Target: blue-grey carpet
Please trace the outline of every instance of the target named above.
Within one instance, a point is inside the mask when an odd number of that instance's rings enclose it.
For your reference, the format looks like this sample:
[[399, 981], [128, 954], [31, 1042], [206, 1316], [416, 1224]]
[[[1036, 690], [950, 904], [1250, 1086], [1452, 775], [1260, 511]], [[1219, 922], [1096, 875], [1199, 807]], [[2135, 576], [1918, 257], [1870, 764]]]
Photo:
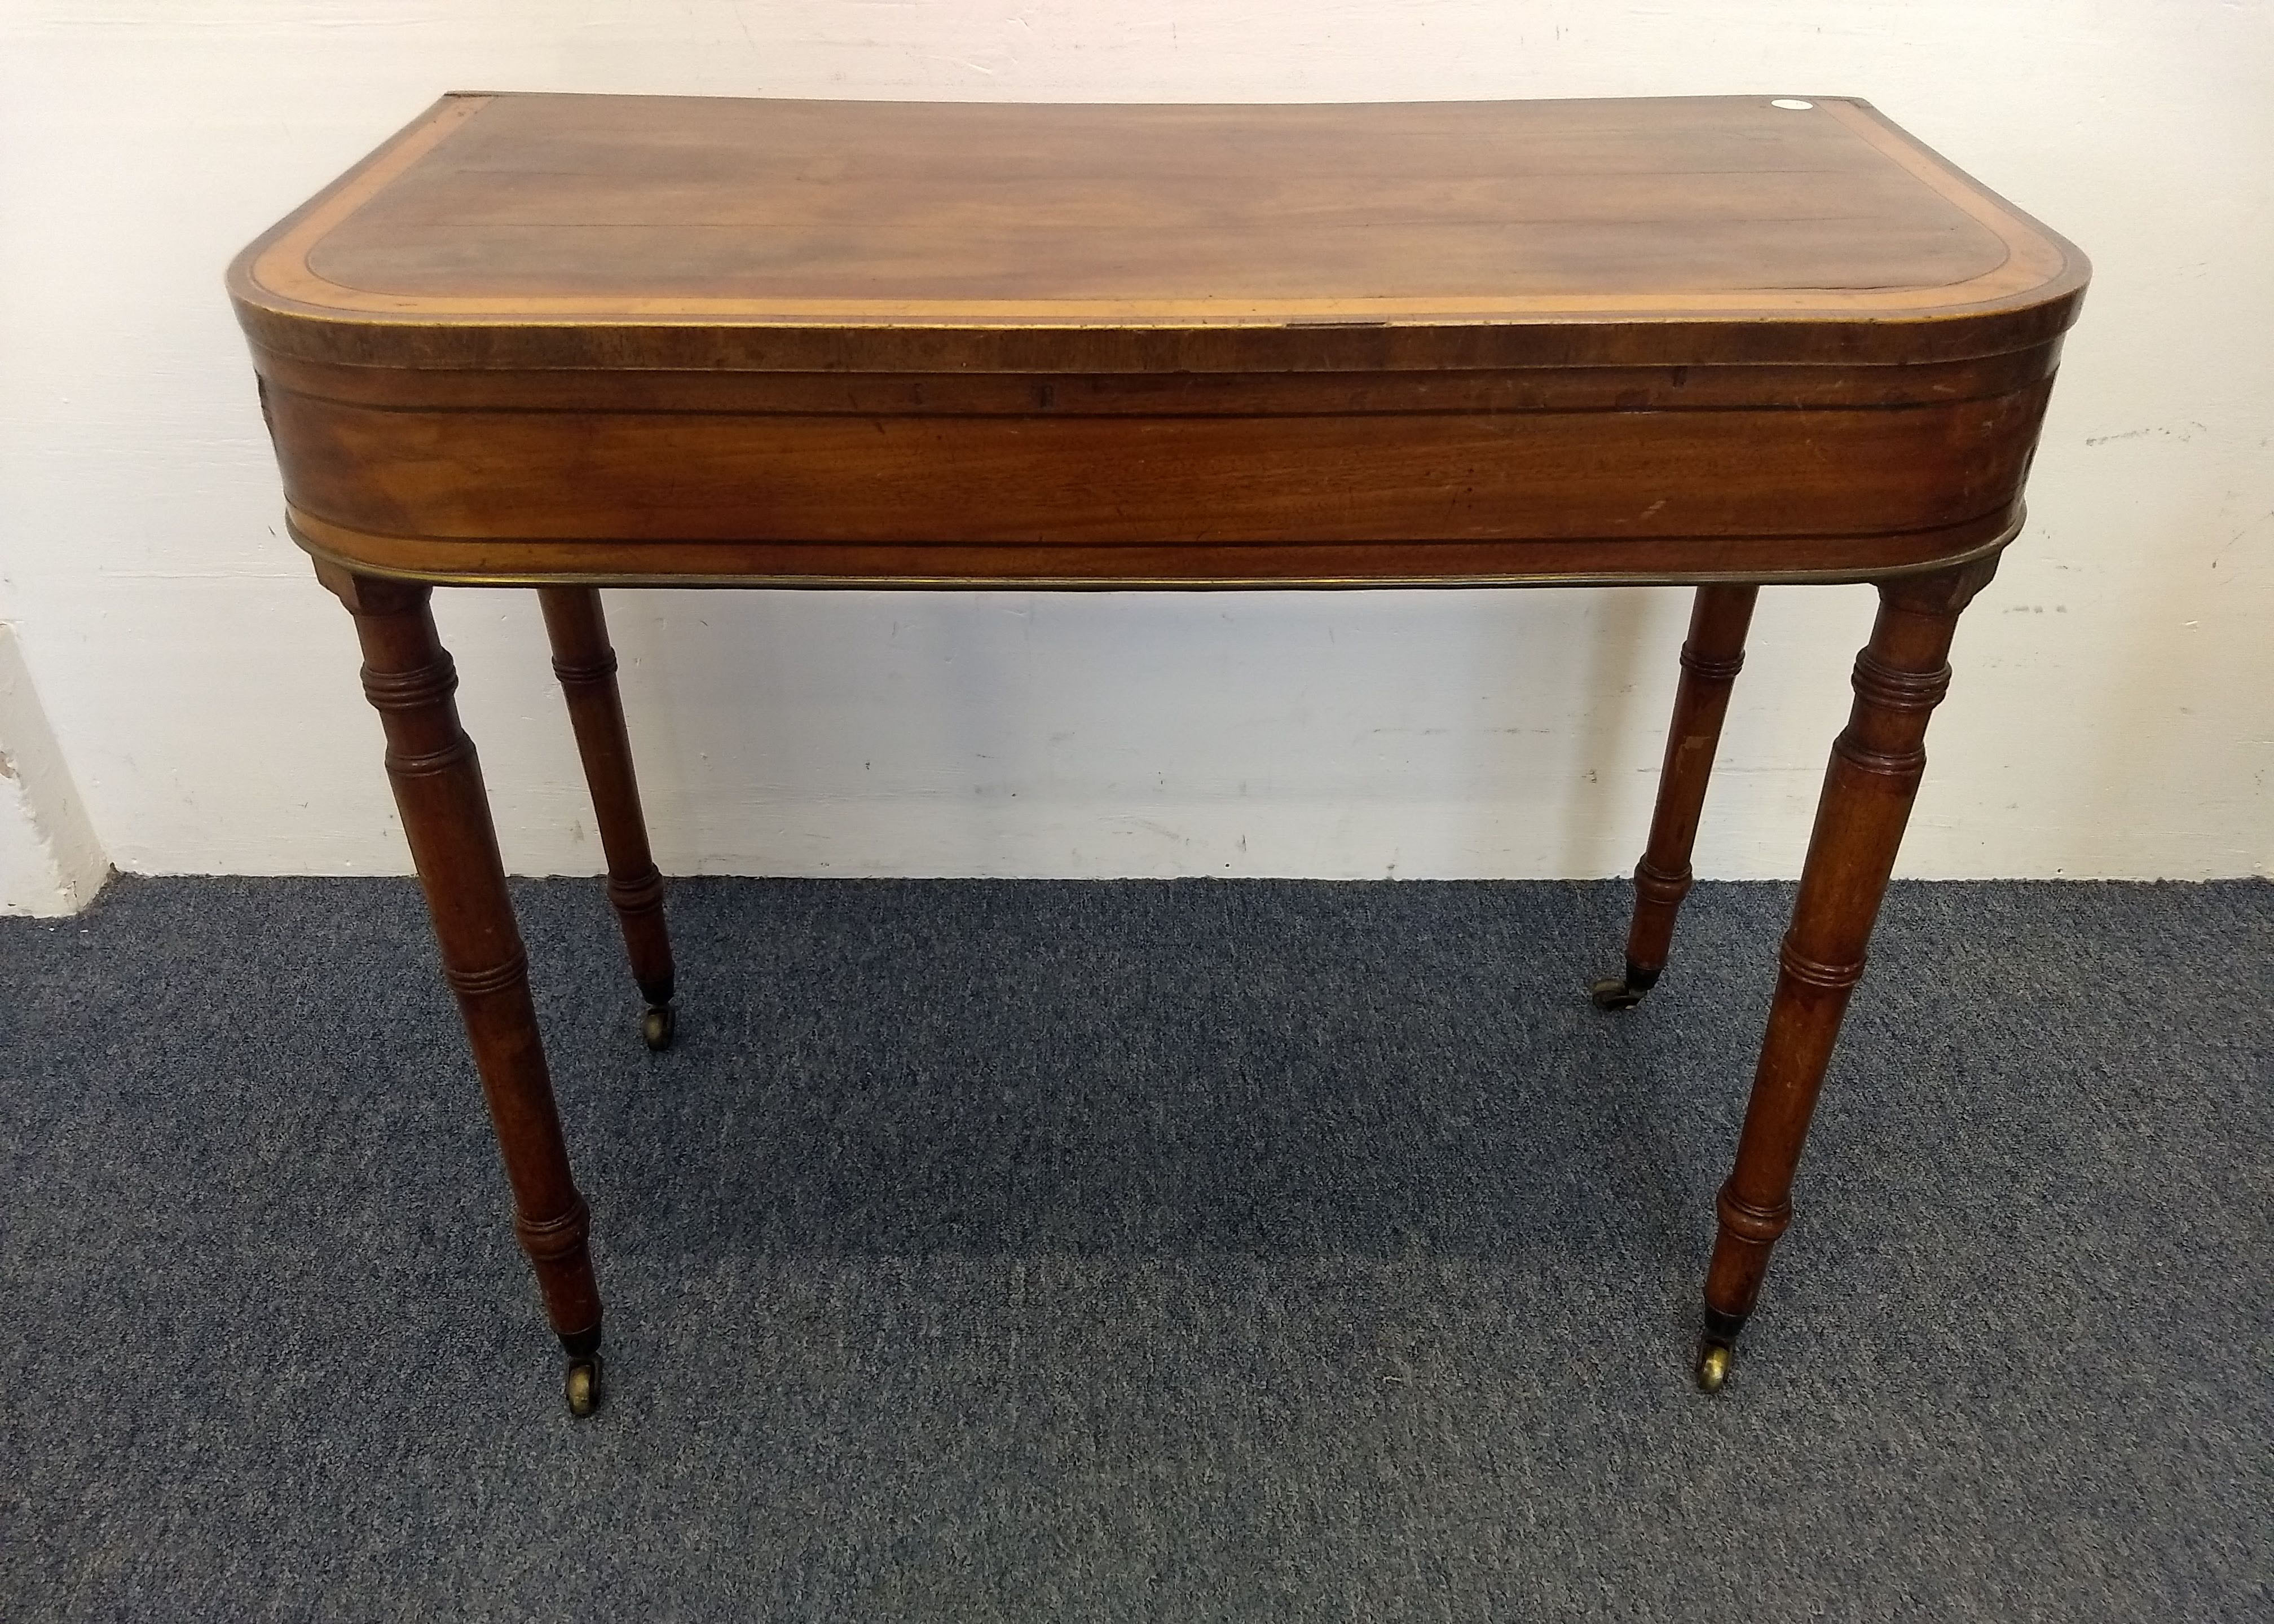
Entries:
[[2269, 1619], [2274, 1601], [2274, 885], [1906, 884], [1894, 892], [1818, 1118], [1790, 1232], [1727, 1392], [1701, 1397], [1687, 1368], [1715, 1188], [1731, 1151], [1789, 888], [1701, 885], [1664, 983], [1638, 1011], [1600, 1016], [1579, 989], [1617, 959], [1626, 888], [1555, 883], [683, 882], [671, 894], [683, 996], [677, 1049], [651, 1057], [597, 885], [549, 881], [516, 886], [609, 1308], [607, 1408], [572, 1422], [415, 889], [395, 881], [120, 881], [81, 919], [0, 926], [0, 1616], [12, 1620], [1969, 1620]]

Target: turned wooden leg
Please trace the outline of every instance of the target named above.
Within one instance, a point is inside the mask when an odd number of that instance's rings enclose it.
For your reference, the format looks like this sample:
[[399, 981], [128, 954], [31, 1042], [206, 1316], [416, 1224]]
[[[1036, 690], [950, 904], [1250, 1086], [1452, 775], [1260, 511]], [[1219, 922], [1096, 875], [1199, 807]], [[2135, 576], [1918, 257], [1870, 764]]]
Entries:
[[364, 654], [363, 685], [383, 722], [387, 765], [412, 855], [427, 898], [447, 978], [459, 1003], [515, 1199], [516, 1235], [536, 1273], [551, 1323], [570, 1358], [567, 1387], [571, 1409], [583, 1415], [598, 1403], [602, 1309], [589, 1255], [587, 1208], [573, 1181], [529, 989], [526, 966], [474, 747], [460, 726], [453, 696], [457, 683], [453, 663], [436, 635], [428, 587], [361, 576], [320, 562], [317, 574], [353, 615]]
[[1995, 571], [1994, 557], [1954, 569], [1879, 583], [1881, 604], [1869, 644], [1856, 658], [1851, 718], [1834, 748], [1811, 841], [1733, 1171], [1718, 1195], [1719, 1228], [1706, 1289], [1705, 1329], [1697, 1365], [1700, 1386], [1716, 1390], [1727, 1374], [1737, 1335], [1755, 1304], [1773, 1247], [1789, 1222], [1792, 1181], [1819, 1089], [1852, 989], [1862, 974], [1867, 944], [1924, 766], [1924, 738], [1931, 713], [1948, 688], [1946, 657], [1960, 613]]
[[651, 854], [616, 678], [617, 659], [609, 642], [598, 590], [588, 587], [547, 586], [538, 590], [553, 654], [553, 666], [564, 691], [591, 794], [608, 871], [607, 893], [618, 919], [636, 984], [647, 1005], [642, 1030], [651, 1049], [667, 1049], [673, 1034], [674, 969], [663, 907], [664, 881]]
[[1608, 1011], [1632, 1007], [1656, 983], [1665, 964], [1678, 910], [1692, 883], [1690, 857], [1730, 692], [1743, 662], [1744, 643], [1758, 590], [1755, 585], [1713, 584], [1699, 587], [1680, 659], [1682, 670], [1646, 851], [1634, 876], [1636, 897], [1622, 976], [1596, 981], [1589, 990], [1596, 1006]]

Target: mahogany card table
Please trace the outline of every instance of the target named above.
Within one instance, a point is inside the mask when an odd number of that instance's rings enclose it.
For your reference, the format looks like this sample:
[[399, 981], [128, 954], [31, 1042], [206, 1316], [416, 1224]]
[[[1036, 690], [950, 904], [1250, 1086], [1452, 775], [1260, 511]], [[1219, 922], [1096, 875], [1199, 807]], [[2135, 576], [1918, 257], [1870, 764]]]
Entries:
[[650, 1045], [672, 1040], [674, 966], [597, 588], [688, 586], [1112, 589], [1695, 584], [1696, 599], [1622, 974], [1592, 988], [1605, 1011], [1637, 1004], [1664, 967], [1721, 725], [1761, 585], [1871, 582], [1880, 602], [1829, 765], [1706, 1282], [1698, 1381], [1719, 1389], [1781, 1234], [1804, 1135], [1919, 781], [1956, 622], [2022, 523], [2022, 492], [2059, 352], [2089, 275], [2084, 257], [1856, 100], [1823, 96], [1324, 106], [1061, 106], [452, 94], [244, 252], [228, 275], [281, 466], [290, 532], [353, 618], [403, 825], [495, 1125], [523, 1245], [568, 1360], [569, 1408], [599, 1402], [601, 1306], [484, 786], [429, 606], [436, 585], [534, 587], [587, 776]]

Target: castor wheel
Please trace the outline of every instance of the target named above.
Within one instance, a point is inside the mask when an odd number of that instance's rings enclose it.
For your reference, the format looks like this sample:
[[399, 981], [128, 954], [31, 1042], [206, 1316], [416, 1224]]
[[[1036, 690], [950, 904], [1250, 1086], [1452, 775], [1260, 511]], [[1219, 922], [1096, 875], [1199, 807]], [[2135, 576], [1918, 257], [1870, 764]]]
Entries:
[[1607, 978], [1594, 981], [1590, 988], [1590, 997], [1595, 1007], [1604, 1011], [1615, 1011], [1630, 1008], [1639, 1004], [1644, 995], [1642, 990], [1632, 987], [1623, 978]]
[[1733, 1348], [1727, 1344], [1703, 1339], [1699, 1344], [1695, 1377], [1700, 1390], [1707, 1394], [1718, 1393], [1725, 1384], [1733, 1359]]
[[594, 1353], [570, 1360], [567, 1368], [564, 1388], [568, 1408], [572, 1415], [580, 1418], [591, 1416], [599, 1406], [602, 1396], [602, 1364], [599, 1355]]
[[1623, 976], [1596, 981], [1590, 987], [1590, 997], [1595, 1007], [1605, 1011], [1633, 1008], [1655, 984], [1661, 972], [1660, 968], [1643, 966], [1630, 958], [1625, 961]]
[[652, 1051], [664, 1051], [672, 1045], [675, 1025], [674, 1009], [668, 1004], [648, 1007], [643, 1017], [642, 1032], [646, 1046]]

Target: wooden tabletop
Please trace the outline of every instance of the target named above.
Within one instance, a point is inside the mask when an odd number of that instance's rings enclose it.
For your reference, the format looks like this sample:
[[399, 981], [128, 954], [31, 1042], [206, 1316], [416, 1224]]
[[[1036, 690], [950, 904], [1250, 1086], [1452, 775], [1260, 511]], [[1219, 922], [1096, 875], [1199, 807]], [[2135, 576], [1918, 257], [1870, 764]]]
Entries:
[[307, 360], [448, 367], [551, 365], [898, 370], [1242, 370], [1940, 359], [2017, 350], [2065, 327], [2086, 276], [2082, 256], [1855, 100], [1817, 96], [1305, 106], [940, 104], [522, 94], [451, 95], [238, 259], [230, 287], [255, 343]]

